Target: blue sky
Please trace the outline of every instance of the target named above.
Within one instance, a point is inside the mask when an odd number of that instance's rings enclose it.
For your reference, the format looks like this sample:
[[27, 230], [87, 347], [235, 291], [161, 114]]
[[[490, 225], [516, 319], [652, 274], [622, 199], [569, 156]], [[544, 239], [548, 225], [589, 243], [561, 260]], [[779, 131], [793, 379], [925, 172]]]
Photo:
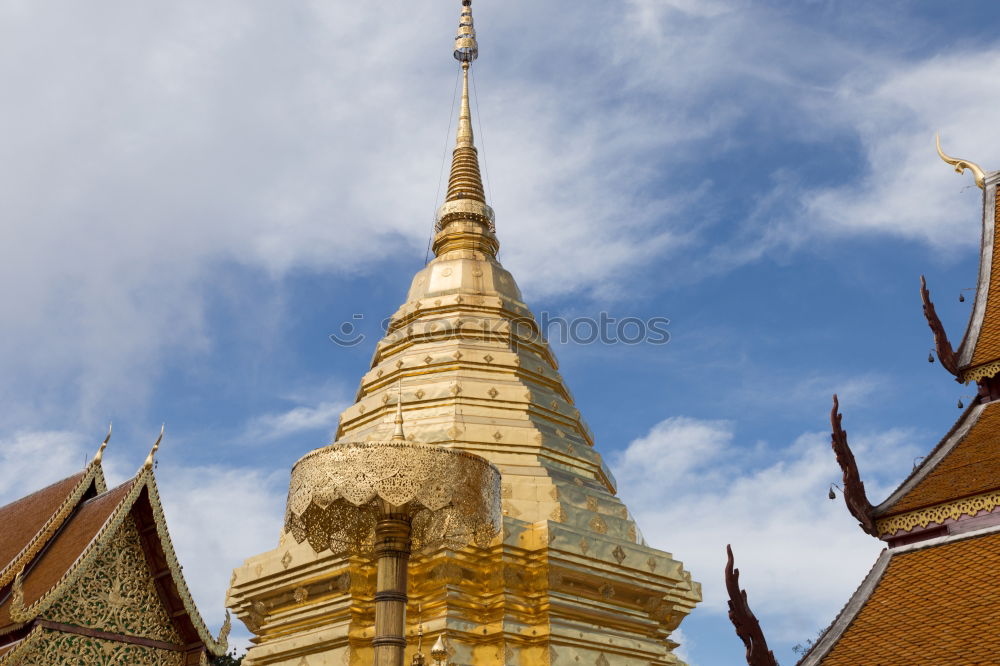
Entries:
[[[555, 345], [564, 375], [648, 540], [678, 557], [705, 586], [705, 604], [682, 625], [686, 657], [697, 666], [738, 663], [743, 649], [725, 617], [721, 583], [725, 543], [733, 543], [750, 598], [782, 663], [794, 663], [793, 645], [817, 634], [848, 598], [880, 550], [825, 493], [839, 475], [827, 444], [829, 396], [837, 390], [872, 500], [880, 501], [953, 423], [958, 397], [972, 393], [925, 360], [932, 341], [919, 309], [919, 274], [926, 273], [943, 319], [957, 344], [970, 310], [957, 296], [976, 282], [980, 192], [935, 157], [932, 135], [940, 130], [947, 150], [991, 168], [1000, 165], [998, 21], [992, 3], [652, 0], [549, 2], [481, 0], [474, 5], [482, 55], [475, 69], [485, 157], [505, 265], [513, 271], [533, 309], [563, 316], [669, 317], [672, 340], [667, 346]], [[12, 0], [0, 4], [0, 116], [1, 248], [0, 502], [78, 469], [115, 420], [109, 467], [120, 479], [139, 466], [162, 421], [168, 426], [158, 472], [175, 540], [204, 614], [218, 627], [230, 568], [276, 543], [290, 465], [304, 452], [327, 443], [370, 358], [378, 321], [400, 305], [412, 274], [423, 265], [449, 123], [456, 71], [450, 53], [458, 2], [385, 0], [377, 5], [336, 0], [293, 3], [180, 1], [156, 8], [112, 0], [76, 7]], [[327, 336], [358, 312], [369, 340], [347, 351]]]

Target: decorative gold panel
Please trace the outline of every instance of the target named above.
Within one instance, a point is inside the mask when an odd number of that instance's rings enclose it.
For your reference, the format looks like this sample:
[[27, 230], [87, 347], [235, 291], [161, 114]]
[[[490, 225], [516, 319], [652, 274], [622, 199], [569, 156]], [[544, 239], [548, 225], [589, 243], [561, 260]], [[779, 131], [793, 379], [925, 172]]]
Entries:
[[924, 528], [933, 523], [943, 524], [946, 519], [956, 520], [963, 516], [973, 516], [982, 511], [991, 511], [1000, 506], [1000, 490], [980, 495], [886, 518], [877, 521], [877, 526], [880, 537], [891, 536], [900, 531], [908, 531], [918, 527]]
[[110, 641], [53, 631], [43, 630], [32, 634], [4, 665], [20, 666], [183, 666], [185, 659], [184, 653]]
[[140, 537], [133, 520], [126, 519], [116, 533], [90, 563], [86, 572], [43, 614], [46, 619], [77, 626], [178, 644], [183, 642], [162, 605], [140, 543]]

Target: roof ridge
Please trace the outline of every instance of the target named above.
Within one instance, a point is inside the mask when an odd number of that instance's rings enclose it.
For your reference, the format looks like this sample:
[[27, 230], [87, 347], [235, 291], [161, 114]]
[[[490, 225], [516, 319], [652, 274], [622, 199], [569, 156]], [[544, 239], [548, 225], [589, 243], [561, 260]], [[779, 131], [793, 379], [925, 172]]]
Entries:
[[[974, 400], [952, 426], [946, 434], [917, 467], [914, 468], [911, 472], [883, 502], [873, 508], [873, 515], [877, 518], [882, 517], [897, 504], [959, 445], [966, 437], [979, 420], [983, 413], [992, 403], [981, 403]], [[969, 419], [974, 415], [974, 420]]]
[[[57, 592], [77, 581], [83, 570], [83, 565], [93, 557], [107, 535], [120, 527], [143, 487], [141, 474], [109, 491], [118, 490], [131, 483], [133, 487], [119, 500], [117, 505], [110, 513], [95, 535], [59, 579], [37, 599], [29, 605], [18, 608], [11, 606], [10, 613], [12, 621], [24, 623], [33, 619], [46, 610], [53, 602]], [[19, 587], [17, 580], [26, 572], [22, 569], [15, 580], [15, 588]], [[101, 496], [107, 498], [108, 492]]]
[[862, 581], [831, 623], [827, 626], [808, 652], [797, 662], [796, 666], [811, 666], [819, 664], [819, 660], [825, 657], [864, 607], [864, 601], [868, 599], [876, 588], [887, 570], [893, 556], [891, 549], [885, 548]]
[[[0, 570], [0, 589], [12, 582], [17, 573], [23, 569], [44, 547], [80, 503], [81, 499], [92, 483], [100, 490], [102, 486], [107, 489], [100, 461], [92, 461], [81, 473], [81, 478], [57, 509], [15, 557]], [[21, 498], [22, 500], [47, 490], [76, 476], [72, 475]]]
[[223, 655], [228, 649], [228, 636], [231, 625], [229, 610], [226, 614], [226, 619], [217, 638], [212, 636], [196, 605], [188, 587], [171, 540], [154, 476], [150, 472], [148, 476], [149, 499], [161, 546], [177, 592], [192, 623], [207, 649], [219, 656]]

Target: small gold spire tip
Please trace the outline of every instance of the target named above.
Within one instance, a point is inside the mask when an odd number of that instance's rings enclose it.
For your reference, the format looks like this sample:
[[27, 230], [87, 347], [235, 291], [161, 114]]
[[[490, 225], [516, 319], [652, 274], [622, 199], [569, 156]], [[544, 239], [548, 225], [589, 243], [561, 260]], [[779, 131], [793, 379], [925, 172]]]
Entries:
[[397, 400], [396, 413], [394, 421], [395, 428], [391, 441], [398, 442], [405, 442], [406, 440], [403, 427], [402, 404], [401, 389], [401, 380], [397, 387]]
[[431, 650], [431, 655], [437, 664], [441, 665], [444, 660], [448, 657], [448, 650], [445, 643], [443, 633], [434, 644]]
[[158, 450], [163, 438], [165, 429], [165, 424], [163, 424], [157, 438], [144, 463], [143, 469], [147, 470], [151, 470], [153, 466], [155, 455]]
[[109, 426], [107, 434], [105, 438], [102, 442], [97, 453], [95, 455], [92, 461], [92, 464], [100, 464], [102, 461], [104, 452], [109, 442], [112, 435], [113, 422], [109, 422]]
[[976, 184], [980, 189], [984, 189], [986, 175], [983, 169], [975, 163], [961, 159], [952, 157], [944, 153], [941, 146], [940, 137], [939, 133], [935, 135], [937, 152], [944, 162], [955, 167], [955, 171], [960, 174], [964, 173], [966, 169], [970, 170], [974, 176]]

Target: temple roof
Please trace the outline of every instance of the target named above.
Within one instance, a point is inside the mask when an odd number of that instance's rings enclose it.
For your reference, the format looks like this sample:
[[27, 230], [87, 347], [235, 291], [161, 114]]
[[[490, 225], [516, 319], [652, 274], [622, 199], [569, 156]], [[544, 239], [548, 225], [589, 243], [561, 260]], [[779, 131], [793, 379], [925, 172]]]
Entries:
[[994, 663], [1000, 651], [1000, 635], [989, 629], [989, 621], [1000, 613], [1000, 586], [996, 586], [994, 573], [1000, 566], [1000, 525], [982, 531], [950, 536], [884, 551], [868, 576], [836, 619], [801, 662], [801, 666], [855, 666], [859, 664], [934, 664], [938, 666]]
[[976, 495], [1000, 488], [1000, 402], [974, 403], [963, 415], [947, 435], [889, 498], [875, 509], [874, 514], [879, 518], [894, 515]]
[[[0, 517], [5, 527], [11, 526], [12, 536], [5, 533], [0, 539], [7, 564], [2, 572], [12, 571], [8, 581], [0, 586], [0, 636], [23, 634], [70, 587], [114, 536], [125, 520], [133, 520], [143, 536], [143, 547], [164, 604], [188, 647], [201, 644], [214, 655], [222, 655], [226, 649], [226, 638], [214, 639], [199, 614], [185, 582], [168, 533], [151, 466], [143, 466], [133, 478], [111, 490], [106, 490], [99, 456], [84, 471], [1, 508]], [[0, 658], [10, 646], [0, 646]]]
[[32, 559], [64, 523], [78, 503], [85, 497], [91, 497], [107, 490], [100, 461], [94, 461], [81, 472], [53, 484], [0, 508], [0, 523], [4, 528], [0, 533], [0, 589], [9, 584], [17, 573]]
[[997, 181], [1000, 174], [994, 173], [986, 177], [983, 198], [983, 224], [980, 267], [976, 297], [968, 328], [957, 353], [960, 380], [966, 382], [993, 376], [1000, 372], [1000, 243], [996, 242], [996, 224], [1000, 216], [1000, 202], [997, 198]]

